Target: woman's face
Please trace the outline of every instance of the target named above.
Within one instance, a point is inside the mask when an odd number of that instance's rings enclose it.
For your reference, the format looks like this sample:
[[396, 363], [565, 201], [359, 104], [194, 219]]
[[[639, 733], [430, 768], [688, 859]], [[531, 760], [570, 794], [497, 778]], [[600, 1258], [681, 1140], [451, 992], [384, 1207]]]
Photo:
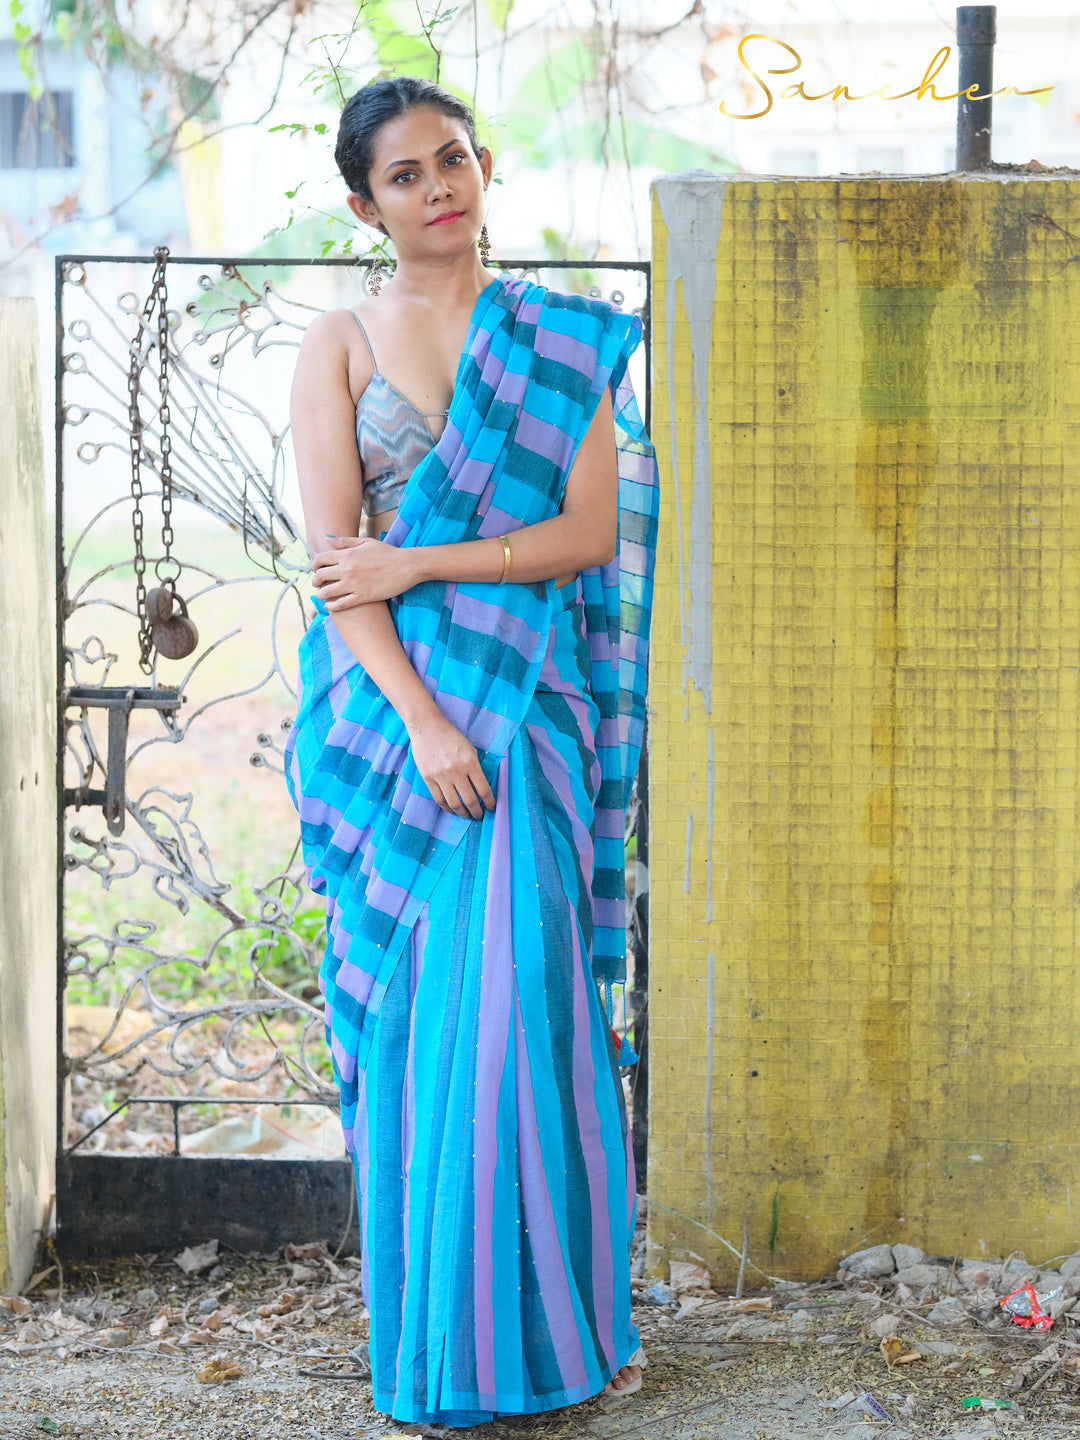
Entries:
[[[348, 203], [358, 218], [377, 229], [381, 223], [394, 242], [398, 257], [452, 254], [473, 245], [484, 221], [485, 190], [492, 174], [492, 154], [485, 148], [478, 162], [461, 124], [437, 108], [420, 105], [385, 123], [376, 134], [368, 180], [372, 202], [350, 193]], [[459, 215], [459, 219], [436, 221], [436, 217]]]

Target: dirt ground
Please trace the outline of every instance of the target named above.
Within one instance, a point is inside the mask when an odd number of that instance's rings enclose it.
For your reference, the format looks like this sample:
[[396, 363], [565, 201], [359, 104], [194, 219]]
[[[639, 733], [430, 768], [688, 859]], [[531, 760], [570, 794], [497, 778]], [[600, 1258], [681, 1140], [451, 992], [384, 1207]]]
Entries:
[[[356, 1377], [353, 1351], [366, 1356], [367, 1316], [360, 1294], [358, 1257], [333, 1258], [324, 1243], [286, 1248], [273, 1256], [247, 1257], [210, 1243], [184, 1255], [189, 1274], [171, 1254], [75, 1265], [46, 1269], [21, 1297], [0, 1297], [0, 1436], [34, 1440], [44, 1434], [92, 1440], [371, 1440], [405, 1434], [612, 1440], [873, 1440], [962, 1434], [975, 1440], [1003, 1434], [1050, 1440], [1080, 1436], [1080, 1350], [1070, 1316], [1043, 1332], [1020, 1329], [1001, 1314], [967, 1313], [946, 1323], [929, 1319], [935, 1296], [916, 1299], [883, 1284], [849, 1277], [733, 1298], [703, 1291], [659, 1305], [648, 1300], [654, 1281], [635, 1277], [635, 1316], [648, 1360], [642, 1390], [606, 1413], [595, 1400], [544, 1414], [462, 1430], [405, 1426], [373, 1410], [369, 1380]], [[965, 1409], [961, 1402], [970, 1395], [1009, 1401], [1009, 1410]], [[874, 1401], [887, 1418], [872, 1417]]]

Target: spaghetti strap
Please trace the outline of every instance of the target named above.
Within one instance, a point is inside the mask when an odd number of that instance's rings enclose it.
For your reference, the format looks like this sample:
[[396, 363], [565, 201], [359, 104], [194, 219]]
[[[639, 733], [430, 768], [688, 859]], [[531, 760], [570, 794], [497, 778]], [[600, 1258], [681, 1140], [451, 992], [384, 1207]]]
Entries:
[[373, 350], [365, 330], [359, 318], [354, 311], [350, 307], [349, 312], [353, 317], [360, 328], [371, 357], [373, 368], [373, 373], [379, 373]]

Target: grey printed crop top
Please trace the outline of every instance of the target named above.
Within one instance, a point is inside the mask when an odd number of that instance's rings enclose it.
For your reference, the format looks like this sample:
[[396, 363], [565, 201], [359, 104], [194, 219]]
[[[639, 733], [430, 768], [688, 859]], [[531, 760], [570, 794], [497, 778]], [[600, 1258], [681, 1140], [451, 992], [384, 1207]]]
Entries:
[[387, 380], [378, 369], [373, 350], [361, 321], [354, 311], [350, 310], [360, 329], [371, 355], [373, 374], [356, 406], [356, 435], [362, 470], [364, 514], [373, 515], [397, 508], [403, 487], [414, 469], [437, 442], [425, 416], [448, 415], [448, 411], [422, 412]]

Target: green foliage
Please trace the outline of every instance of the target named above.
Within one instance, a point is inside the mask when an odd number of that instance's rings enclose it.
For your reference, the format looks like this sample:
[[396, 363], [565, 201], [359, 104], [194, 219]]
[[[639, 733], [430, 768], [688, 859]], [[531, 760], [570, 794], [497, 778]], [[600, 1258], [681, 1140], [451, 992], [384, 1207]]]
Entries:
[[[505, 109], [506, 136], [511, 147], [529, 164], [544, 170], [561, 157], [561, 148], [554, 136], [544, 137], [549, 129], [554, 127], [559, 111], [578, 95], [595, 73], [596, 62], [592, 49], [583, 38], [574, 37], [550, 52], [530, 70]], [[594, 142], [593, 157], [598, 152]]]
[[[314, 133], [321, 135], [326, 135], [328, 128], [327, 124], [321, 122], [311, 126], [295, 122], [290, 122], [269, 127], [268, 133], [275, 133], [281, 131], [289, 131], [291, 135]], [[290, 195], [296, 192], [285, 192]]]
[[[314, 985], [325, 939], [325, 908], [319, 903], [297, 910], [289, 932], [277, 933], [253, 919], [248, 927], [229, 931], [215, 911], [190, 911], [183, 928], [184, 954], [154, 966], [149, 978], [153, 991], [167, 1002], [210, 1004], [228, 999], [265, 998], [268, 993], [257, 979], [259, 973], [273, 984], [297, 996]], [[66, 991], [70, 1003], [116, 1007], [121, 1000], [133, 974], [150, 959], [149, 953], [120, 949], [117, 960], [93, 974], [77, 971], [69, 976]], [[130, 897], [100, 891], [92, 900], [85, 890], [73, 891], [70, 885], [66, 899], [66, 933], [74, 938], [91, 934], [109, 934], [130, 908]], [[259, 902], [249, 881], [241, 879], [234, 884], [228, 899], [239, 912], [257, 917]], [[147, 906], [145, 916], [160, 927], [145, 943], [168, 952], [164, 913]], [[304, 947], [314, 947], [314, 961], [309, 959]], [[99, 947], [88, 946], [95, 960]]]
[[513, 6], [513, 0], [486, 0], [486, 7], [490, 17], [497, 28], [505, 33], [509, 16]]
[[9, 0], [9, 13], [14, 22], [13, 33], [19, 66], [22, 73], [28, 84], [28, 93], [31, 99], [38, 100], [44, 95], [44, 87], [37, 68], [33, 48], [39, 38], [25, 19], [27, 8], [23, 0]]
[[[400, 0], [365, 0], [358, 9], [356, 21], [350, 31], [322, 34], [310, 43], [321, 45], [327, 61], [308, 70], [301, 83], [314, 96], [324, 95], [343, 104], [363, 82], [405, 73], [436, 81], [451, 93], [472, 106], [472, 94], [441, 73], [442, 57], [434, 33], [457, 13], [457, 7], [436, 8], [426, 20], [419, 8]], [[310, 226], [291, 235], [289, 247], [296, 254], [301, 237], [318, 245], [321, 256], [352, 255], [365, 259], [390, 256], [387, 239], [369, 238], [347, 214], [329, 214], [311, 207], [304, 213], [291, 208], [286, 223], [267, 232], [267, 241], [320, 214], [329, 235], [315, 239]], [[352, 45], [362, 31], [374, 45], [378, 68], [373, 75], [359, 75], [346, 67]], [[273, 125], [268, 133], [284, 132], [290, 140], [311, 133], [326, 136], [330, 128], [324, 121], [314, 125], [293, 121]], [[478, 133], [490, 132], [488, 120], [480, 110], [475, 111]], [[284, 192], [286, 199], [295, 200], [304, 180]], [[508, 16], [513, 0], [505, 0], [505, 12]]]

